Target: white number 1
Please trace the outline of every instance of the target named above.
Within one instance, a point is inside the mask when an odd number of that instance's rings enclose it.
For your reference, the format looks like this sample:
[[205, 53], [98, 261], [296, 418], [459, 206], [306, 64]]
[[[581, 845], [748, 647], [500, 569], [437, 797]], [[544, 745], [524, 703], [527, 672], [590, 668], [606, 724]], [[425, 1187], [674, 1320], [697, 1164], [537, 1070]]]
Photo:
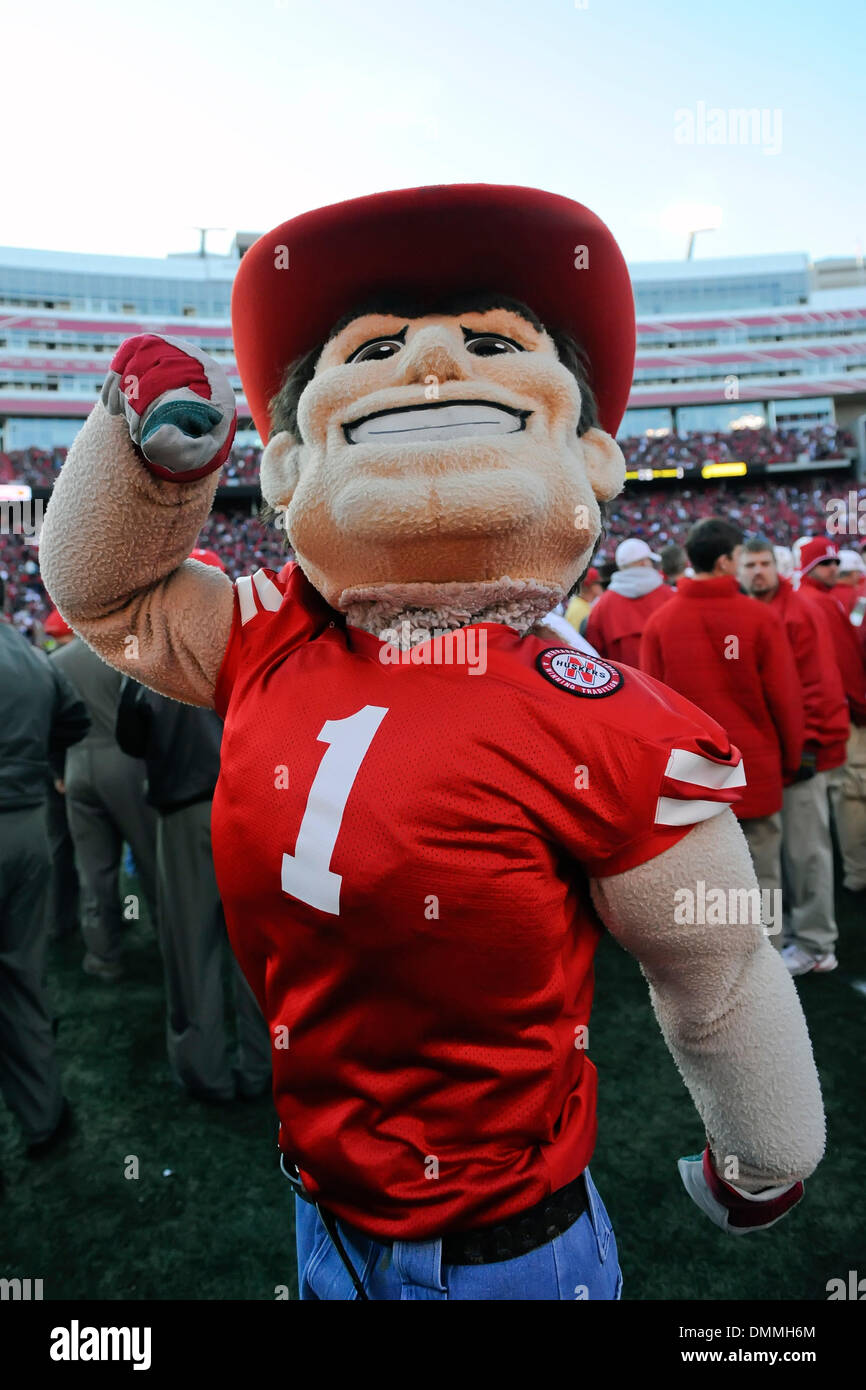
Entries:
[[293, 854], [283, 853], [281, 883], [283, 892], [324, 912], [339, 915], [342, 876], [331, 872], [330, 864], [349, 794], [364, 758], [388, 708], [367, 705], [350, 717], [324, 723], [317, 739], [329, 745], [320, 763], [310, 789]]

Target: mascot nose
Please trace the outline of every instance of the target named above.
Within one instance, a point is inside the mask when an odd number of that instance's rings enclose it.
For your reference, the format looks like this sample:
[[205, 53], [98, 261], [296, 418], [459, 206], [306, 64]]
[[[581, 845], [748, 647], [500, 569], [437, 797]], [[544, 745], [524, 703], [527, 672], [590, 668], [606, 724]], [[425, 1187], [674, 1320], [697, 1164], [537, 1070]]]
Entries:
[[462, 345], [441, 330], [431, 328], [417, 333], [400, 355], [401, 377], [406, 384], [425, 382], [432, 375], [438, 381], [466, 379], [469, 375], [461, 361]]

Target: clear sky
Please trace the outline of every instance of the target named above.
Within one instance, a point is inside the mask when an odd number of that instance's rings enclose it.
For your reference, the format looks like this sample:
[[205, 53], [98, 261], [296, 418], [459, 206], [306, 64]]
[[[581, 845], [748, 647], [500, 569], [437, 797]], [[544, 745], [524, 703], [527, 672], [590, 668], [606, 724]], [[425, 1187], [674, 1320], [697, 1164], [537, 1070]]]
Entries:
[[[154, 256], [197, 246], [196, 224], [226, 228], [209, 239], [213, 250], [225, 250], [234, 229], [264, 231], [300, 211], [380, 189], [466, 181], [530, 184], [585, 201], [609, 223], [629, 260], [680, 258], [689, 226], [718, 220], [718, 228], [697, 238], [696, 257], [804, 250], [817, 257], [866, 251], [866, 7], [861, 0], [724, 0], [184, 0], [38, 0], [4, 0], [2, 27], [0, 244]], [[728, 113], [741, 108], [762, 111], [762, 125], [746, 133]]]

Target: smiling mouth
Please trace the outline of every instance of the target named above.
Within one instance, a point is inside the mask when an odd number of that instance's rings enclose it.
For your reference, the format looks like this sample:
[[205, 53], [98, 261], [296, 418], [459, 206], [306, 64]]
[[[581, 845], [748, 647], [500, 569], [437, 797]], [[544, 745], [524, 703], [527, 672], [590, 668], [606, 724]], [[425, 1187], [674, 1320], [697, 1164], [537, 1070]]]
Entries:
[[515, 409], [487, 401], [444, 401], [378, 411], [342, 427], [344, 434], [350, 444], [373, 442], [393, 444], [434, 441], [448, 441], [471, 437], [509, 434], [523, 430], [531, 411]]

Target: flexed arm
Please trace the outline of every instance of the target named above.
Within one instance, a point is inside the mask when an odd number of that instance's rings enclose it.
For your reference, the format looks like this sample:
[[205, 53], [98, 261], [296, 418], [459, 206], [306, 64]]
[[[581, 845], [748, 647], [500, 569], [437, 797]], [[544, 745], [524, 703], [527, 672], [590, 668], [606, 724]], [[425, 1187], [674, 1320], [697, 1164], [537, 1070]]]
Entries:
[[71, 449], [52, 493], [40, 539], [40, 562], [46, 586], [61, 614], [106, 662], [157, 691], [190, 704], [212, 706], [214, 685], [230, 634], [233, 611], [233, 585], [218, 569], [187, 559], [210, 510], [219, 469], [228, 455], [237, 422], [232, 388], [219, 365], [191, 345], [151, 334], [127, 340], [115, 355], [100, 398]]
[[[794, 985], [779, 955], [745, 907], [744, 893], [757, 892], [757, 884], [744, 837], [730, 810], [696, 826], [671, 849], [630, 871], [595, 880], [591, 891], [599, 914], [617, 940], [637, 958], [649, 983], [653, 1007], [668, 1046], [703, 1121], [713, 1162], [704, 1193], [704, 1178], [693, 1169], [682, 1174], [691, 1194], [715, 1221], [715, 1207], [726, 1209], [725, 1230], [751, 1229], [770, 1224], [802, 1195], [801, 1181], [817, 1167], [824, 1147], [824, 1119], [819, 1083], [808, 1032]], [[725, 925], [683, 920], [688, 914], [676, 911], [689, 891], [698, 898], [697, 883], [725, 890]], [[766, 1200], [764, 1220], [759, 1206], [738, 1197], [737, 1188]]]

